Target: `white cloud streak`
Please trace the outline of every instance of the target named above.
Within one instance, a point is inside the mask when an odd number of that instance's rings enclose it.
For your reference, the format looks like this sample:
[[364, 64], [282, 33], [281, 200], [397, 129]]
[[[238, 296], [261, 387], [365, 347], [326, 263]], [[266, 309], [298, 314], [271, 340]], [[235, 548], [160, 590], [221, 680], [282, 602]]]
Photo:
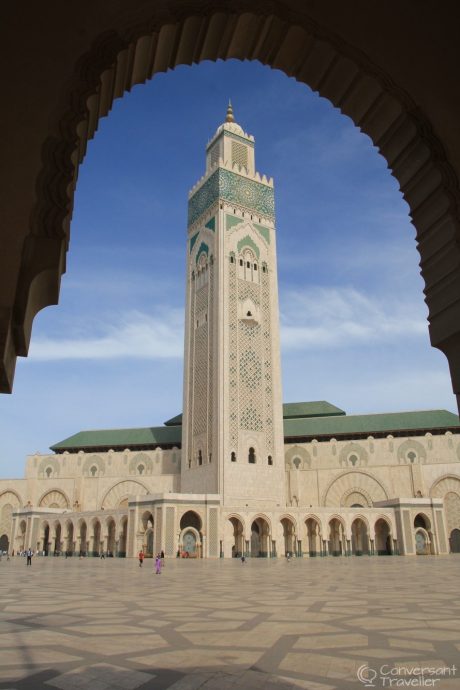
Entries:
[[289, 291], [284, 296], [281, 317], [281, 339], [282, 347], [291, 350], [313, 349], [325, 347], [334, 348], [354, 347], [361, 345], [374, 345], [378, 343], [403, 342], [409, 338], [427, 336], [427, 322], [423, 315], [423, 307], [395, 299], [391, 301], [368, 296], [352, 288], [313, 287], [302, 291]]
[[81, 335], [62, 339], [42, 337], [32, 341], [30, 356], [31, 361], [79, 360], [107, 360], [123, 358], [134, 359], [178, 359], [183, 357], [183, 310], [171, 309], [151, 317], [135, 311], [121, 316], [119, 324], [109, 324], [105, 326], [105, 332], [99, 336], [85, 337]]

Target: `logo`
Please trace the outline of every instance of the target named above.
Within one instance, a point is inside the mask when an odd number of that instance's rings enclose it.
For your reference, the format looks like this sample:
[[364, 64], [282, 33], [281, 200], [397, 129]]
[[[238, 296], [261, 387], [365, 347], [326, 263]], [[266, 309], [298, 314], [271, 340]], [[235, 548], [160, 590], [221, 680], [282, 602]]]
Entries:
[[359, 681], [363, 683], [365, 687], [375, 687], [375, 681], [378, 675], [377, 671], [371, 668], [366, 664], [364, 664], [358, 668], [357, 675]]

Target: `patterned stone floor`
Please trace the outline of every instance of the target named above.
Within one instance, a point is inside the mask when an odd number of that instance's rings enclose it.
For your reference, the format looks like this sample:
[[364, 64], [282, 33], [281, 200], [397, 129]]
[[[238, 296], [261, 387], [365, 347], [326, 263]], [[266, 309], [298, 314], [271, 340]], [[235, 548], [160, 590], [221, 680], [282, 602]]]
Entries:
[[[141, 570], [135, 560], [35, 558], [28, 568], [23, 557], [0, 561], [0, 688], [15, 690], [199, 690], [336, 690], [366, 687], [396, 687], [396, 680], [419, 680], [405, 687], [431, 687], [448, 690], [460, 687], [460, 671], [453, 672], [452, 665], [460, 666], [460, 600], [458, 595], [460, 557], [378, 557], [281, 560], [217, 561], [168, 561], [160, 577], [153, 574], [153, 563], [147, 560]], [[434, 676], [426, 668], [442, 674]]]

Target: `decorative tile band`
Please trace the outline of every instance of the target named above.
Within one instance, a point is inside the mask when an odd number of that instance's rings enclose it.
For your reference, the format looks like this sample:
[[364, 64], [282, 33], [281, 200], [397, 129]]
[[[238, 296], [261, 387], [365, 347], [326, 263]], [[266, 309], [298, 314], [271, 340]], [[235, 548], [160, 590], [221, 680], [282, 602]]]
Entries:
[[188, 207], [188, 225], [191, 225], [219, 198], [231, 203], [239, 204], [253, 211], [257, 214], [274, 218], [274, 192], [273, 188], [253, 180], [247, 179], [237, 174], [219, 167], [190, 199]]

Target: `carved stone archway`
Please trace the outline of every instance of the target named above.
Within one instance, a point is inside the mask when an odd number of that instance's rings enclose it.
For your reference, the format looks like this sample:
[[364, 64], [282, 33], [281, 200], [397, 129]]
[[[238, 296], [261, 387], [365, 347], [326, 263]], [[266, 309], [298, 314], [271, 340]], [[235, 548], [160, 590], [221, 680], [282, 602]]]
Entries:
[[[231, 58], [257, 60], [301, 81], [332, 102], [372, 139], [398, 180], [416, 229], [429, 316], [431, 342], [448, 356], [455, 393], [460, 396], [460, 196], [459, 192], [460, 150], [456, 144], [458, 115], [456, 61], [458, 41], [452, 27], [458, 25], [451, 6], [435, 5], [418, 14], [416, 26], [403, 8], [379, 6], [378, 11], [363, 1], [353, 13], [346, 12], [340, 0], [305, 5], [301, 0], [238, 0], [151, 3], [122, 0], [94, 11], [89, 0], [71, 1], [72, 23], [63, 15], [53, 15], [45, 25], [30, 6], [24, 22], [22, 5], [11, 5], [4, 25], [7, 32], [18, 26], [18, 35], [4, 42], [10, 47], [8, 79], [3, 83], [5, 100], [11, 107], [11, 120], [4, 125], [10, 136], [3, 155], [11, 194], [6, 194], [5, 261], [0, 267], [5, 288], [0, 318], [0, 390], [11, 390], [16, 355], [27, 355], [33, 318], [40, 308], [58, 301], [60, 276], [64, 270], [77, 169], [100, 118], [108, 114], [114, 100], [136, 85], [180, 64]], [[27, 151], [27, 161], [14, 149], [15, 142]], [[28, 119], [27, 106], [34, 99], [33, 121]], [[47, 84], [38, 79], [47, 64]], [[18, 66], [28, 63], [27, 78]], [[35, 29], [37, 21], [49, 36]], [[435, 22], [438, 33], [435, 41], [432, 30]], [[20, 119], [12, 105], [25, 115]]]

